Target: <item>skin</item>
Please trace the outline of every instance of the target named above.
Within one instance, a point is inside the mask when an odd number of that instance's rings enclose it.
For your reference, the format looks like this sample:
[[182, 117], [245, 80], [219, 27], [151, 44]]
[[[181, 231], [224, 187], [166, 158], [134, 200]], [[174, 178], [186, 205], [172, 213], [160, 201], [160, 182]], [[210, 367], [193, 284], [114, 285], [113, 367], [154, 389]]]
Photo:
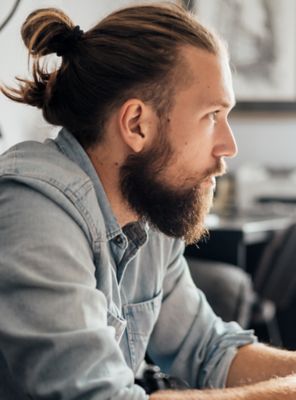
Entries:
[[[219, 162], [224, 164], [224, 157], [233, 157], [237, 151], [236, 144], [227, 120], [230, 111], [234, 105], [234, 98], [231, 75], [226, 55], [222, 51], [220, 55], [214, 55], [202, 50], [188, 46], [181, 49], [188, 66], [190, 75], [190, 85], [178, 88], [169, 117], [167, 134], [174, 153], [171, 160], [163, 171], [160, 179], [173, 188], [181, 184], [185, 187], [201, 181], [206, 190], [213, 190], [215, 185], [214, 176], [205, 178], [208, 174]], [[157, 392], [150, 396], [151, 400], [190, 400], [253, 400], [296, 399], [296, 357], [294, 352], [275, 349], [259, 343], [240, 347], [229, 369], [226, 389], [210, 390], [169, 391]], [[114, 213], [121, 227], [139, 218], [122, 196], [120, 189], [120, 168], [130, 154], [139, 153], [152, 147], [158, 131], [158, 118], [152, 107], [135, 97], [125, 102], [119, 109], [114, 112], [107, 122], [104, 141], [95, 147], [88, 150], [88, 154], [101, 180]]]
[[[175, 153], [174, 162], [167, 168], [165, 180], [176, 187], [181, 183], [185, 182], [189, 185], [203, 178], [207, 170], [213, 169], [219, 160], [236, 155], [237, 147], [230, 127], [227, 120], [228, 115], [234, 104], [234, 96], [231, 75], [226, 56], [219, 58], [202, 50], [187, 47], [184, 52], [192, 77], [190, 84], [178, 92], [174, 102], [174, 106], [171, 113], [168, 133], [170, 142]], [[212, 184], [206, 180], [205, 185]]]

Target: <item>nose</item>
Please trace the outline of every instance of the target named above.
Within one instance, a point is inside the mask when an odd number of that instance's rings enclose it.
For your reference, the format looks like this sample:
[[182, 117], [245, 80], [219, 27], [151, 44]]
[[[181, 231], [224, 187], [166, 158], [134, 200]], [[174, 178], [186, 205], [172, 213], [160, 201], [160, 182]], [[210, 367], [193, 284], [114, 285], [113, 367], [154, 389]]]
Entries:
[[231, 128], [228, 122], [226, 121], [219, 127], [221, 128], [217, 130], [217, 139], [213, 149], [213, 155], [216, 157], [227, 157], [231, 158], [236, 156], [238, 151], [236, 142]]

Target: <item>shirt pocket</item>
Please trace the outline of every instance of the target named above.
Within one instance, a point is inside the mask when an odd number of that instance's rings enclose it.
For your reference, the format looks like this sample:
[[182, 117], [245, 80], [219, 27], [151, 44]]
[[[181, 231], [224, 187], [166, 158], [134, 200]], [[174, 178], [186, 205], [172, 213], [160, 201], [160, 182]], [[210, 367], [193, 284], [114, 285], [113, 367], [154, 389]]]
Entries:
[[116, 316], [108, 310], [107, 313], [107, 322], [108, 326], [112, 326], [114, 328], [115, 332], [115, 338], [118, 343], [120, 342], [123, 334], [126, 328], [127, 323], [126, 320], [117, 316]]
[[162, 298], [162, 291], [153, 298], [144, 302], [133, 304], [128, 304], [123, 306], [123, 310], [124, 316], [127, 322], [127, 334], [132, 368], [135, 374], [144, 358], [151, 333], [156, 322], [160, 311]]

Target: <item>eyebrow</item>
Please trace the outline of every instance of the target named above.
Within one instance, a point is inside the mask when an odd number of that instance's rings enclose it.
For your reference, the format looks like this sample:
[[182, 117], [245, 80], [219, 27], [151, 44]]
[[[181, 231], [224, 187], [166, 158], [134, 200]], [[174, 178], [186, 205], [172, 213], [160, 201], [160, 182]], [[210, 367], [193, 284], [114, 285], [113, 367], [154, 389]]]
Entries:
[[210, 102], [203, 104], [207, 107], [221, 107], [221, 106], [226, 109], [230, 108], [231, 109], [235, 107], [236, 105], [236, 101], [232, 102], [225, 101], [221, 101], [217, 100], [217, 101]]

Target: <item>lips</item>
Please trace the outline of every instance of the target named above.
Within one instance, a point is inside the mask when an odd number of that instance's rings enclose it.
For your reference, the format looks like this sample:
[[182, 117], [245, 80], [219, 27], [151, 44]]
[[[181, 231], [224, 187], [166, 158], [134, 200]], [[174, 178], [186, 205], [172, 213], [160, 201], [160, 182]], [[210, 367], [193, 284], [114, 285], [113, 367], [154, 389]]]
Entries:
[[207, 178], [202, 181], [203, 183], [203, 184], [211, 186], [214, 188], [216, 187], [216, 180], [214, 176], [211, 176]]

